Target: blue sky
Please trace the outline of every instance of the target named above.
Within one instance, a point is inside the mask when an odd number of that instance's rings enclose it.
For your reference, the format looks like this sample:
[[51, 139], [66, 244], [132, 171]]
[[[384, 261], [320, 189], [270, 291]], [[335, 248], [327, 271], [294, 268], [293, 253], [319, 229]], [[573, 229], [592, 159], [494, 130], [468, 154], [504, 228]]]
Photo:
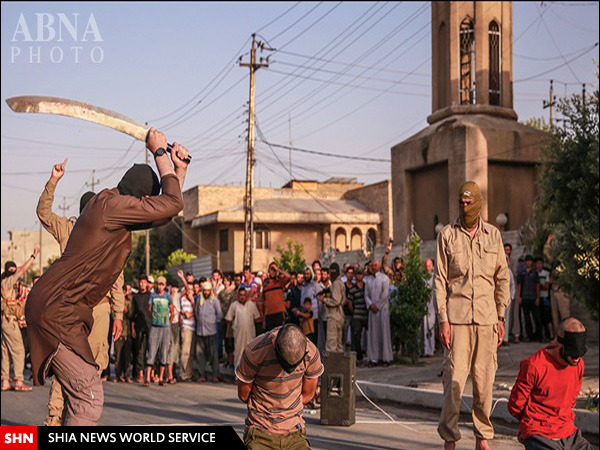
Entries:
[[[165, 130], [168, 138], [187, 145], [194, 157], [184, 188], [200, 184], [237, 184], [245, 182], [245, 125], [248, 94], [248, 72], [234, 63], [241, 54], [247, 60], [252, 31], [279, 51], [270, 52], [270, 68], [258, 70], [256, 119], [265, 137], [272, 142], [328, 152], [387, 159], [391, 146], [426, 126], [426, 117], [431, 111], [431, 61], [430, 4], [425, 2], [229, 2], [9, 3], [3, 2], [1, 20], [1, 99], [19, 95], [47, 95], [75, 99], [106, 107]], [[37, 229], [35, 207], [52, 165], [68, 157], [67, 173], [56, 190], [56, 206], [66, 200], [70, 215], [76, 215], [79, 195], [89, 188], [94, 168], [97, 189], [115, 186], [127, 166], [144, 160], [144, 145], [110, 129], [63, 117], [15, 114], [1, 101], [1, 231], [3, 240], [11, 229]], [[560, 96], [581, 91], [581, 82], [594, 82], [598, 46], [574, 60], [598, 41], [598, 2], [514, 2], [514, 107], [521, 120], [548, 115], [541, 102], [548, 97], [549, 78], [555, 79], [555, 93]], [[389, 164], [292, 153], [293, 177], [323, 180], [331, 176], [352, 176], [368, 184], [391, 176]], [[280, 186], [288, 180], [288, 151], [270, 148], [257, 140], [256, 184]], [[63, 41], [25, 42], [22, 33], [15, 34], [21, 14], [34, 40], [38, 38], [37, 15], [44, 13], [58, 21], [60, 12], [72, 22], [78, 13], [78, 34], [76, 42], [63, 28]], [[102, 41], [81, 40], [92, 13]]]

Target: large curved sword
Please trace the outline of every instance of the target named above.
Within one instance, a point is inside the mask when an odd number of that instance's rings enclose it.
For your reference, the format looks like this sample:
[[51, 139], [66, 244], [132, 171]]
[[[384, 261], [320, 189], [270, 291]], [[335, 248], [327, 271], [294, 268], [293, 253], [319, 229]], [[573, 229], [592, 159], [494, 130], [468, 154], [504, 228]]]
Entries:
[[[99, 124], [113, 129], [129, 135], [141, 141], [145, 142], [148, 131], [150, 127], [137, 121], [108, 109], [103, 108], [82, 102], [68, 99], [54, 97], [32, 96], [21, 96], [19, 97], [13, 97], [6, 100], [7, 104], [14, 112], [23, 113], [39, 113], [61, 115], [80, 119]], [[167, 151], [171, 152], [173, 146], [169, 143]], [[186, 162], [190, 162], [192, 156], [189, 156]]]

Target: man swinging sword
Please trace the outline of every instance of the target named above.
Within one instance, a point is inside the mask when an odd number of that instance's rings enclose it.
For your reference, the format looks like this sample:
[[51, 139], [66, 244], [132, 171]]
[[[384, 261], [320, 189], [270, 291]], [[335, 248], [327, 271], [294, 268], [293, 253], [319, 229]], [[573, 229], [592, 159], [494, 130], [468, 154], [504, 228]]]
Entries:
[[131, 251], [131, 231], [164, 225], [184, 208], [181, 191], [189, 163], [189, 154], [186, 148], [176, 143], [171, 146], [171, 162], [166, 150], [168, 145], [165, 135], [151, 128], [146, 135], [146, 146], [154, 156], [160, 180], [150, 166], [137, 164], [126, 172], [116, 188], [103, 190], [90, 199], [75, 224], [62, 255], [42, 276], [30, 292], [25, 312], [30, 334], [33, 377], [35, 386], [43, 384], [48, 373], [53, 373], [63, 389], [66, 401], [66, 410], [63, 416], [63, 425], [97, 425], [101, 415], [103, 402], [103, 390], [97, 366], [88, 339], [93, 323], [93, 311], [117, 280]]
[[[111, 288], [109, 293], [93, 308], [93, 325], [88, 338], [89, 345], [100, 374], [108, 366], [109, 358], [107, 340], [108, 329], [110, 325], [110, 312], [114, 312], [113, 334], [115, 341], [119, 338], [122, 328], [122, 320], [125, 300], [123, 292], [123, 272], [121, 272], [115, 283]], [[65, 250], [69, 237], [75, 225], [76, 218], [60, 217], [52, 212], [52, 206], [54, 199], [54, 193], [57, 185], [65, 173], [67, 158], [63, 163], [54, 165], [52, 169], [52, 173], [40, 197], [36, 211], [42, 225], [56, 240], [59, 244], [61, 252]], [[48, 415], [44, 421], [45, 426], [61, 426], [64, 408], [64, 401], [63, 390], [56, 377], [52, 377], [52, 381], [48, 405]], [[87, 203], [95, 194], [89, 190], [80, 197], [80, 215]]]

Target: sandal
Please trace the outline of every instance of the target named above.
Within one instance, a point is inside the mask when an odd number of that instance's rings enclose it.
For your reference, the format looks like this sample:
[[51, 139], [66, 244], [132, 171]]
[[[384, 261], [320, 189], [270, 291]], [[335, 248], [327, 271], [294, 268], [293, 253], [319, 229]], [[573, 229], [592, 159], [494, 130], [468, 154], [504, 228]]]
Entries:
[[9, 387], [3, 387], [2, 386], [1, 391], [9, 391], [13, 390], [13, 387], [10, 385], [7, 386]]
[[175, 378], [172, 378], [167, 381], [169, 385], [170, 384], [177, 384], [177, 382]]
[[32, 387], [22, 384], [21, 385], [17, 384], [14, 388], [15, 391], [26, 392], [32, 391], [33, 389]]
[[143, 384], [144, 387], [148, 387], [150, 386], [150, 382], [149, 381], [145, 381]]

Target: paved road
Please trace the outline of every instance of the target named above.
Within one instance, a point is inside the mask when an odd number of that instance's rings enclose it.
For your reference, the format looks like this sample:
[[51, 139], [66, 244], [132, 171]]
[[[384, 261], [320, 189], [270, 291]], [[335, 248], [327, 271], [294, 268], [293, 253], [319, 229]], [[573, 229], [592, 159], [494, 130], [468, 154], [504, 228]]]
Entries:
[[[137, 384], [105, 383], [105, 405], [100, 425], [232, 425], [241, 437], [244, 428], [245, 406], [237, 398], [234, 384], [205, 385], [184, 384], [162, 387], [155, 385], [147, 389]], [[413, 450], [442, 448], [436, 430], [438, 417], [436, 412], [400, 408], [391, 404], [379, 405], [395, 419], [395, 424], [364, 400], [358, 400], [357, 423], [351, 427], [326, 427], [318, 425], [318, 415], [305, 415], [309, 439], [313, 449], [355, 450], [367, 448], [376, 450], [399, 449]], [[1, 397], [1, 425], [38, 425], [43, 422], [49, 387], [44, 385], [30, 393], [2, 392]], [[516, 441], [516, 428], [498, 424], [494, 450], [523, 449]], [[469, 425], [462, 423], [461, 428], [463, 435], [459, 449], [473, 449], [475, 444]]]

